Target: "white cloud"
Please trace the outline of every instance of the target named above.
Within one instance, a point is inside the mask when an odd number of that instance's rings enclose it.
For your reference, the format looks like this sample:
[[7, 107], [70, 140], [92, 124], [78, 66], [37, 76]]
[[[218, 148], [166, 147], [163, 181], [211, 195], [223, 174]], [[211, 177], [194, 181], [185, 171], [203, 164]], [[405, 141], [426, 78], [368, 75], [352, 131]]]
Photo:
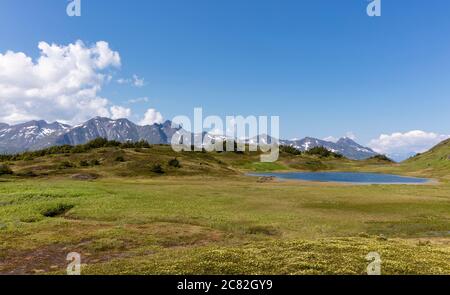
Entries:
[[110, 108], [111, 114], [111, 118], [115, 120], [115, 119], [119, 119], [128, 118], [131, 116], [131, 109], [122, 107], [120, 106], [113, 106]]
[[445, 135], [433, 133], [432, 132], [428, 133], [420, 130], [415, 130], [404, 133], [394, 133], [390, 135], [382, 134], [379, 138], [371, 140], [368, 146], [378, 153], [390, 155], [399, 160], [403, 160], [414, 154], [425, 152], [442, 141], [450, 137], [450, 135]]
[[142, 87], [145, 85], [145, 81], [144, 78], [139, 78], [135, 73], [131, 78], [125, 79], [127, 78], [121, 78], [117, 79], [117, 83], [123, 85], [127, 84], [131, 84], [136, 87]]
[[149, 98], [147, 97], [138, 97], [140, 98], [132, 99], [128, 100], [127, 102], [131, 104], [144, 103], [149, 102]]
[[100, 41], [92, 46], [86, 46], [81, 40], [66, 46], [40, 42], [38, 46], [40, 53], [39, 59], [35, 60], [21, 52], [8, 51], [0, 56], [0, 122], [15, 123], [33, 119], [45, 119], [51, 121], [57, 120], [69, 123], [77, 123], [95, 116], [111, 116], [108, 108], [109, 102], [106, 98], [102, 98], [98, 94], [109, 75], [105, 72], [110, 68], [121, 66], [120, 54], [111, 50], [106, 42]]
[[137, 87], [143, 87], [145, 83], [143, 78], [139, 78], [137, 75], [133, 75], [133, 85]]
[[163, 117], [160, 112], [159, 112], [154, 109], [148, 109], [145, 114], [143, 119], [138, 123], [141, 125], [148, 125], [159, 124], [163, 123]]
[[117, 79], [117, 83], [120, 84], [126, 84], [130, 83], [131, 80], [122, 78], [118, 78], [120, 79]]

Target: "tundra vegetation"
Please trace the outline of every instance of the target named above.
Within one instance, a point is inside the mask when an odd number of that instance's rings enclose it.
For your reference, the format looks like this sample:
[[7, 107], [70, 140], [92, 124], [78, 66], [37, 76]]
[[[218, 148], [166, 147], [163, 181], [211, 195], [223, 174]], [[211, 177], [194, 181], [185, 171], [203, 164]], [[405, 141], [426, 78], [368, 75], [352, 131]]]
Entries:
[[[73, 147], [65, 146], [0, 158], [0, 274], [63, 274], [67, 265], [66, 255], [72, 251], [82, 254], [82, 274], [365, 274], [368, 263], [365, 258], [370, 251], [381, 254], [383, 274], [450, 274], [450, 142], [445, 142], [434, 149], [402, 163], [394, 163], [380, 156], [362, 161], [355, 161], [318, 149], [308, 153], [298, 153], [290, 148], [281, 148], [280, 160], [275, 163], [260, 163], [258, 152], [189, 152], [175, 153], [169, 146], [111, 142], [100, 139], [85, 145]], [[245, 176], [247, 172], [270, 171], [356, 171], [389, 173], [434, 178], [435, 183], [425, 185], [356, 185], [269, 180], [261, 181], [256, 177]]]

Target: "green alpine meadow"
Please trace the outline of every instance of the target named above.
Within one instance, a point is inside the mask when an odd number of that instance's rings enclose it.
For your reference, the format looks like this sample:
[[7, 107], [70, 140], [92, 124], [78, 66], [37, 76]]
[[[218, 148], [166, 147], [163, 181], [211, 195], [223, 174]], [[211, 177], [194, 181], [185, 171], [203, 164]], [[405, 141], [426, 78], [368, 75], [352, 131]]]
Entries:
[[[156, 145], [129, 147], [122, 145], [111, 147], [107, 140], [67, 150], [63, 148], [2, 157], [0, 183], [0, 272], [4, 274], [64, 274], [67, 266], [66, 255], [71, 252], [81, 253], [82, 274], [366, 274], [369, 263], [366, 259], [368, 252], [380, 253], [382, 274], [450, 274], [450, 188], [449, 167], [450, 141], [444, 142], [430, 151], [399, 164], [381, 157], [361, 161], [351, 160], [332, 154], [325, 156], [319, 154], [297, 153], [288, 148], [281, 148], [280, 159], [275, 163], [260, 163], [258, 152], [193, 152], [175, 153], [170, 146]], [[420, 185], [363, 185], [343, 183], [323, 183], [248, 176], [249, 172], [268, 171], [293, 172], [317, 170], [384, 173], [431, 178], [431, 182]]]

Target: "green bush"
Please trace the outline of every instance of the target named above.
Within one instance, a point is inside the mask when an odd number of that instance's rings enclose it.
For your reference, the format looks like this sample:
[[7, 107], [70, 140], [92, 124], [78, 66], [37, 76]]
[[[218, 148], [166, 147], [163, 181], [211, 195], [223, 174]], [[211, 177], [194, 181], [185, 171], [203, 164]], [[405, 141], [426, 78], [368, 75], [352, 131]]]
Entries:
[[280, 151], [286, 153], [294, 155], [301, 155], [302, 153], [301, 151], [294, 147], [290, 146], [280, 146]]
[[371, 160], [376, 160], [389, 162], [393, 163], [394, 161], [385, 155], [376, 155], [368, 159], [370, 160], [373, 159]]
[[317, 146], [319, 147], [314, 147], [305, 152], [308, 155], [314, 155], [318, 156], [322, 158], [334, 157], [335, 158], [341, 158], [345, 157], [341, 154], [332, 152], [326, 148], [322, 146]]
[[162, 167], [162, 165], [158, 164], [156, 164], [151, 167], [151, 172], [159, 174], [163, 174], [165, 173]]
[[305, 152], [307, 153], [305, 154], [312, 155], [317, 155], [321, 157], [327, 157], [331, 156], [332, 152], [327, 149], [326, 148], [322, 146], [317, 146], [319, 147], [314, 147]]
[[88, 161], [84, 160], [81, 160], [79, 164], [81, 167], [88, 167], [89, 165]]
[[344, 155], [343, 155], [339, 153], [333, 153], [333, 156], [336, 158], [340, 158], [338, 159], [343, 158], [344, 158]]
[[66, 161], [64, 161], [59, 164], [59, 168], [62, 169], [74, 168], [74, 164], [70, 163], [72, 162]]
[[178, 159], [176, 158], [172, 159], [168, 162], [168, 164], [169, 166], [177, 168], [181, 168], [181, 165]]
[[99, 166], [100, 165], [100, 161], [96, 159], [94, 159], [90, 161], [90, 165], [93, 166]]
[[[244, 151], [239, 151], [238, 149], [239, 145], [238, 147], [238, 143], [239, 142], [233, 141], [233, 150], [231, 150], [227, 149], [228, 141], [224, 140], [222, 144], [223, 146], [223, 152], [233, 152], [237, 154], [244, 154]], [[220, 150], [219, 153], [221, 153]]]
[[149, 143], [148, 142], [144, 140], [141, 140], [137, 142], [128, 142], [121, 144], [121, 147], [124, 148], [149, 148], [151, 147]]
[[125, 160], [123, 156], [117, 156], [115, 159], [116, 162], [125, 162]]
[[13, 172], [8, 165], [4, 164], [0, 164], [0, 175], [12, 175], [13, 173]]

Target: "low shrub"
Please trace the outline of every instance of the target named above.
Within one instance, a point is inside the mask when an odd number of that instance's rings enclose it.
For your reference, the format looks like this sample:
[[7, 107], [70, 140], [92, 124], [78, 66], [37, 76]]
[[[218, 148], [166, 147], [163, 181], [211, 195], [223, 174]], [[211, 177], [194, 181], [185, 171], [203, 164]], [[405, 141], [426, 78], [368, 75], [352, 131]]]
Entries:
[[290, 146], [280, 146], [280, 152], [282, 152], [294, 155], [301, 155], [302, 153], [301, 151], [294, 147]]
[[88, 161], [84, 160], [81, 160], [79, 164], [81, 167], [88, 167], [89, 165]]
[[176, 168], [181, 168], [181, 165], [178, 159], [176, 158], [172, 159], [168, 162], [169, 167], [170, 166]]
[[13, 172], [9, 166], [5, 164], [0, 164], [0, 176], [3, 175], [12, 175], [13, 173]]
[[74, 168], [74, 164], [70, 163], [72, 162], [66, 161], [64, 161], [59, 164], [59, 168], [62, 169]]
[[341, 154], [333, 152], [322, 146], [317, 146], [319, 147], [314, 147], [305, 152], [308, 155], [314, 155], [318, 156], [322, 158], [327, 158], [332, 157], [337, 158], [341, 158], [345, 157]]
[[371, 160], [376, 160], [390, 162], [394, 162], [394, 161], [385, 155], [376, 155], [368, 159], [370, 160], [373, 159]]
[[115, 158], [115, 161], [118, 162], [125, 162], [125, 160], [123, 156], [119, 156]]
[[163, 174], [165, 173], [162, 167], [162, 165], [158, 164], [156, 164], [151, 167], [151, 172], [159, 174]]
[[62, 203], [43, 209], [41, 212], [41, 214], [46, 217], [55, 217], [60, 216], [66, 213], [74, 207], [73, 205], [67, 204], [60, 204]]

